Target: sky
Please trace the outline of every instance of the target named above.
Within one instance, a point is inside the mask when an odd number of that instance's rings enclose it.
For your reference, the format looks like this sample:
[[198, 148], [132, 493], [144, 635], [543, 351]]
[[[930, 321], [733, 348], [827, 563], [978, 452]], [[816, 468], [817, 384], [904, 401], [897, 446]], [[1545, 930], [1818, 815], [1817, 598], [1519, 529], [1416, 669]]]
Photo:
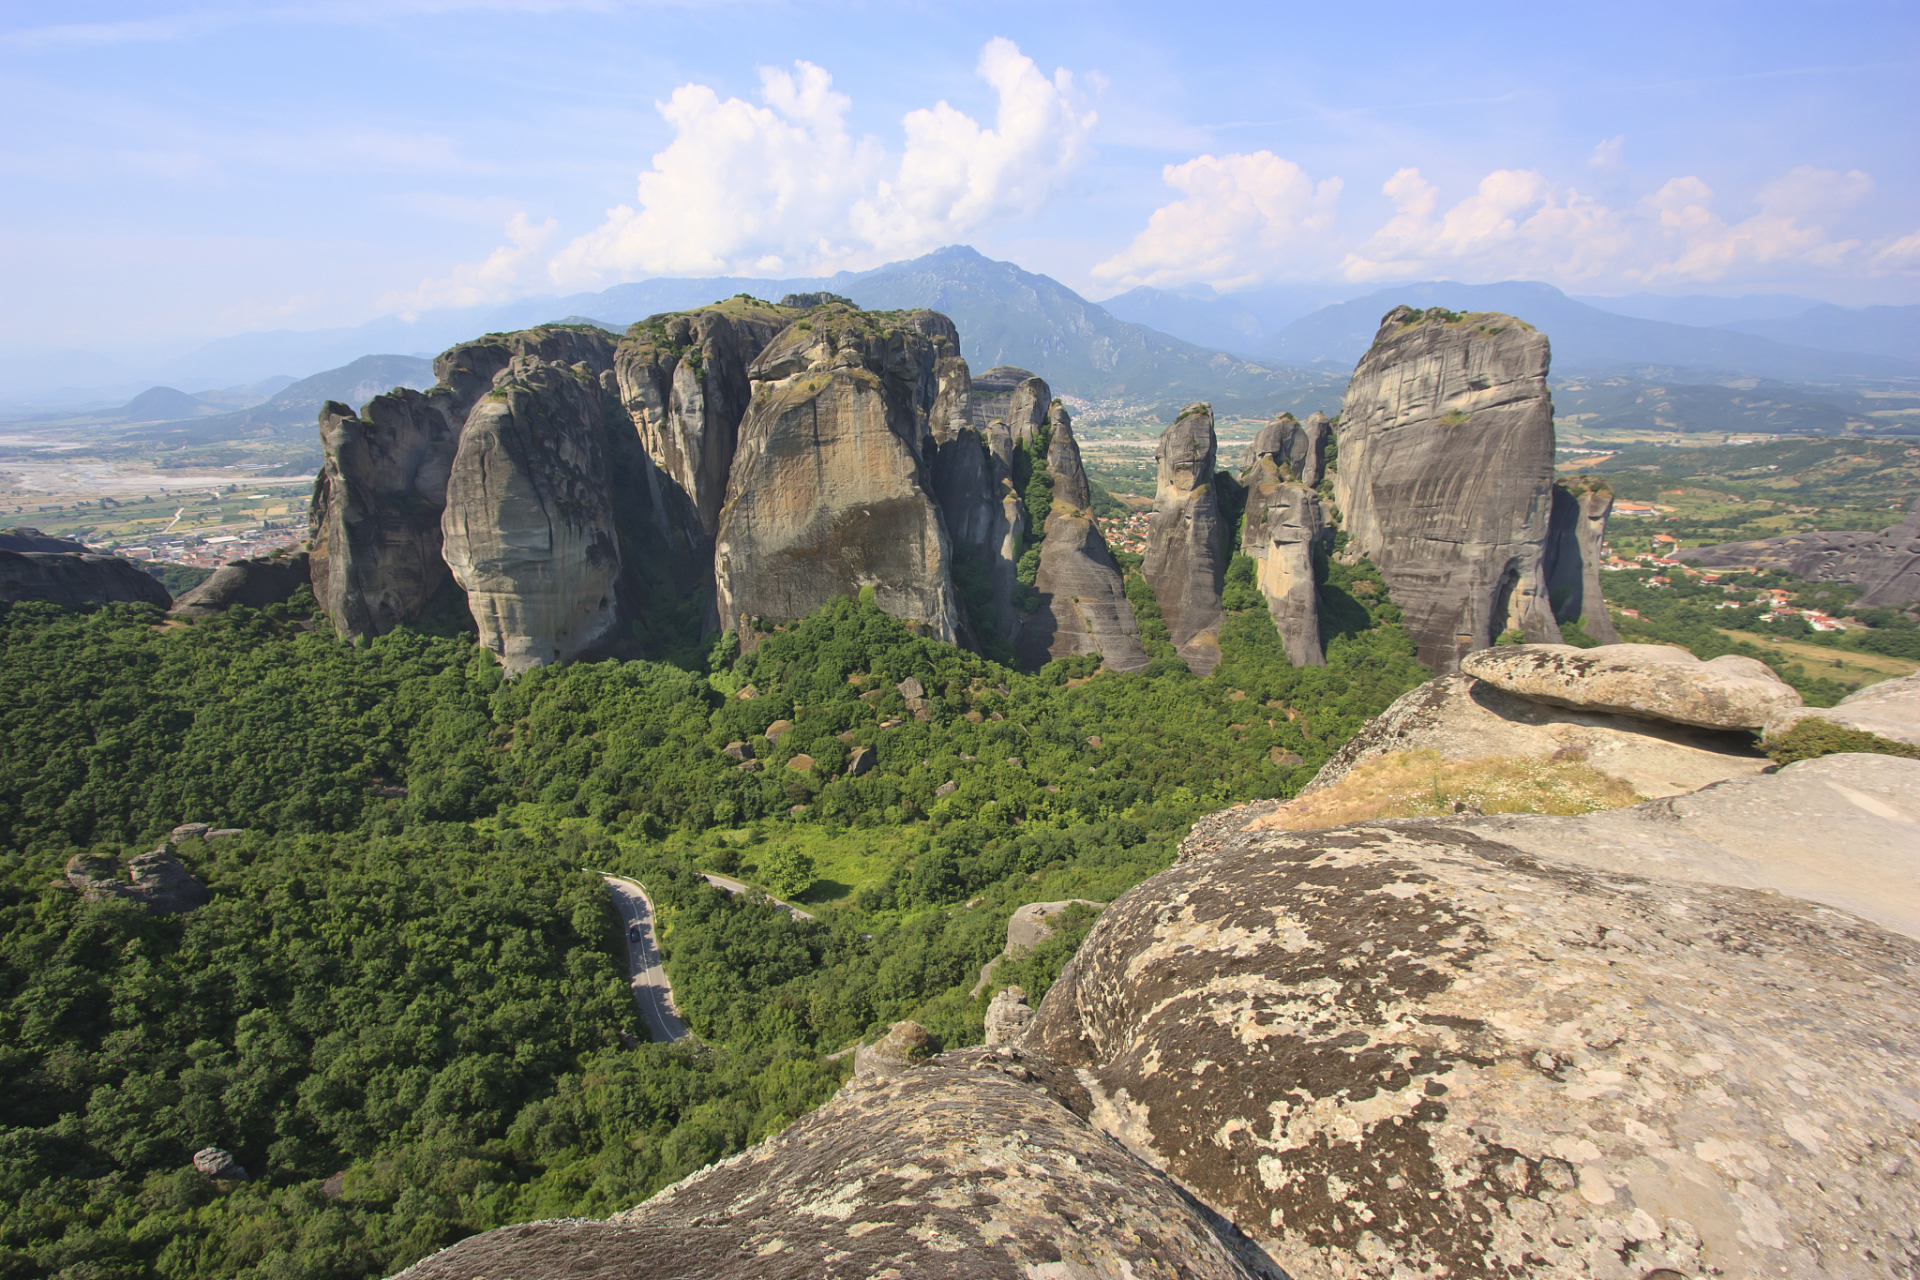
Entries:
[[0, 10], [0, 336], [15, 346], [182, 345], [249, 330], [320, 328], [668, 275], [804, 276], [870, 266], [963, 242], [1102, 299], [1140, 284], [1202, 292], [1312, 283], [1358, 295], [1389, 281], [1537, 279], [1587, 295], [1791, 292], [1849, 305], [1920, 302], [1920, 6], [1907, 3], [1311, 4], [869, 3], [622, 3], [618, 0], [307, 0], [295, 6], [10, 2]]

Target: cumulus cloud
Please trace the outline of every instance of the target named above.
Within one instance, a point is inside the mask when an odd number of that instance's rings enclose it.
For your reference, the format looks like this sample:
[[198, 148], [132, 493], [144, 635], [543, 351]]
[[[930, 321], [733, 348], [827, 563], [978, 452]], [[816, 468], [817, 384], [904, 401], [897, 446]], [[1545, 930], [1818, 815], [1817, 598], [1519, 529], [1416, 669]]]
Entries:
[[395, 310], [411, 321], [420, 311], [441, 307], [464, 307], [508, 300], [545, 276], [545, 248], [559, 230], [559, 222], [550, 218], [536, 226], [523, 211], [509, 219], [504, 232], [508, 241], [479, 263], [458, 265], [445, 279], [423, 279], [415, 290], [393, 292], [380, 299], [380, 308]]
[[995, 124], [989, 129], [943, 101], [904, 117], [905, 147], [896, 158], [872, 137], [854, 137], [846, 123], [851, 100], [832, 89], [830, 73], [810, 63], [761, 71], [761, 106], [719, 95], [704, 85], [684, 85], [657, 107], [676, 133], [639, 179], [636, 204], [615, 207], [600, 227], [574, 240], [552, 260], [550, 276], [557, 285], [577, 286], [636, 275], [779, 274], [824, 273], [917, 253], [979, 230], [1002, 217], [1034, 212], [1083, 158], [1095, 115], [1080, 103], [1069, 71], [1046, 77], [1011, 41], [996, 38], [984, 46], [977, 69], [999, 98]]
[[1154, 211], [1145, 227], [1125, 250], [1093, 267], [1094, 278], [1120, 286], [1173, 285], [1202, 281], [1224, 291], [1288, 275], [1309, 275], [1325, 265], [1327, 241], [1343, 182], [1337, 177], [1315, 182], [1297, 164], [1264, 150], [1250, 154], [1202, 155], [1183, 164], [1165, 166], [1162, 176], [1182, 197]]

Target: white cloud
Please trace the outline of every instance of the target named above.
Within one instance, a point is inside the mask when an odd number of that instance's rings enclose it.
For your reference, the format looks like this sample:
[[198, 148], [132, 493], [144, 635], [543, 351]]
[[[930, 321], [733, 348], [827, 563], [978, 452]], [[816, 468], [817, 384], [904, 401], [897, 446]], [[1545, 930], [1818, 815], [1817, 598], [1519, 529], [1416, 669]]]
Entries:
[[1590, 166], [1603, 172], [1621, 172], [1627, 169], [1623, 154], [1626, 135], [1616, 135], [1597, 144], [1590, 155], [1588, 162]]
[[674, 139], [639, 177], [636, 206], [615, 207], [600, 227], [572, 241], [552, 262], [551, 277], [562, 286], [583, 286], [613, 278], [653, 275], [768, 275], [824, 273], [920, 252], [981, 229], [999, 218], [1035, 212], [1083, 157], [1095, 115], [1081, 107], [1069, 72], [1047, 77], [1010, 41], [995, 38], [984, 47], [977, 70], [999, 96], [995, 128], [985, 128], [944, 101], [904, 117], [905, 149], [895, 161], [875, 138], [855, 138], [846, 125], [851, 100], [834, 90], [826, 70], [801, 61], [794, 72], [762, 69], [762, 106], [719, 96], [705, 85], [684, 85], [657, 107], [676, 132]]
[[1223, 291], [1286, 275], [1309, 275], [1326, 266], [1326, 243], [1343, 183], [1338, 177], [1315, 182], [1296, 164], [1264, 150], [1250, 154], [1206, 155], [1163, 169], [1163, 180], [1184, 196], [1156, 210], [1127, 249], [1093, 267], [1094, 278], [1120, 286], [1171, 285], [1203, 281]]
[[441, 307], [466, 307], [507, 300], [519, 294], [544, 277], [544, 249], [560, 228], [557, 221], [550, 218], [537, 226], [521, 211], [508, 220], [505, 233], [509, 243], [498, 247], [482, 262], [457, 266], [445, 279], [423, 279], [415, 290], [389, 293], [378, 304], [382, 310], [394, 310], [410, 321], [421, 311]]
[[1920, 271], [1920, 229], [1912, 233], [1894, 240], [1882, 247], [1873, 259], [1873, 267], [1876, 272], [1895, 272]]

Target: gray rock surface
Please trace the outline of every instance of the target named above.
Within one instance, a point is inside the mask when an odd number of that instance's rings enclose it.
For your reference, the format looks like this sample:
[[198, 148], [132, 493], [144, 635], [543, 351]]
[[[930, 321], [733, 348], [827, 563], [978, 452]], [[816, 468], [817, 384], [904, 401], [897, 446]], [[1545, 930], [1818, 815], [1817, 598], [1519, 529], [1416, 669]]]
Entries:
[[1397, 699], [1385, 712], [1371, 720], [1324, 765], [1306, 790], [1314, 791], [1337, 784], [1356, 765], [1394, 752], [1432, 750], [1445, 760], [1471, 760], [1492, 757], [1550, 758], [1562, 751], [1577, 751], [1593, 768], [1628, 782], [1638, 795], [1655, 798], [1686, 793], [1732, 778], [1756, 775], [1773, 765], [1755, 746], [1750, 733], [1708, 730], [1632, 716], [1564, 708], [1519, 697], [1463, 674], [1437, 678]]
[[0, 550], [0, 604], [33, 599], [75, 608], [118, 602], [145, 603], [170, 608], [173, 599], [156, 577], [126, 559], [104, 555]]
[[1764, 540], [1682, 549], [1673, 558], [1705, 567], [1745, 566], [1763, 570], [1779, 569], [1806, 580], [1852, 582], [1864, 588], [1856, 607], [1901, 606], [1920, 599], [1920, 498], [1916, 498], [1903, 521], [1881, 532], [1829, 531], [1798, 533]]
[[1340, 423], [1335, 495], [1350, 539], [1346, 555], [1370, 558], [1380, 571], [1424, 662], [1439, 675], [1457, 670], [1460, 657], [1517, 628], [1529, 642], [1560, 642], [1545, 578], [1554, 455], [1553, 410], [1546, 379], [1550, 357], [1547, 338], [1523, 322], [1502, 314], [1416, 312], [1402, 306], [1389, 313], [1348, 385]]
[[1768, 718], [1763, 735], [1769, 739], [1777, 738], [1802, 720], [1811, 718], [1823, 720], [1899, 742], [1920, 746], [1920, 672], [1910, 675], [1869, 685], [1843, 699], [1833, 708], [1796, 707], [1783, 709]]
[[85, 554], [89, 551], [84, 543], [79, 541], [45, 534], [36, 528], [25, 526], [18, 526], [0, 531], [0, 551]]
[[[1711, 884], [1672, 860], [1660, 875], [1596, 858], [1587, 866], [1560, 857], [1609, 819], [1660, 829], [1666, 820], [1623, 812], [1580, 818], [1422, 820], [1303, 833], [1251, 832], [1192, 855], [1114, 902], [1045, 999], [1022, 1050], [1074, 1071], [1092, 1095], [1091, 1118], [1255, 1238], [1294, 1280], [1425, 1275], [1563, 1277], [1882, 1275], [1910, 1253], [1920, 1210], [1920, 1075], [1920, 943], [1846, 912], [1781, 893]], [[1829, 783], [1878, 797], [1885, 768], [1920, 774], [1920, 763], [1835, 756], [1670, 802], [1683, 830], [1772, 833], [1751, 860], [1780, 866], [1790, 840], [1832, 864], [1889, 858], [1884, 831], [1848, 825], [1861, 806]]]
[[217, 1147], [206, 1147], [195, 1153], [192, 1159], [193, 1167], [202, 1174], [211, 1177], [241, 1180], [246, 1179], [246, 1172], [229, 1152]]
[[210, 577], [175, 600], [170, 612], [186, 616], [209, 616], [239, 605], [257, 609], [289, 600], [301, 586], [310, 584], [309, 554], [304, 550], [292, 553], [253, 557], [231, 561], [217, 569]]
[[1082, 905], [1098, 909], [1106, 904], [1080, 899], [1025, 904], [1016, 909], [1009, 918], [1003, 955], [1016, 958], [1026, 954], [1052, 935], [1059, 917], [1071, 906]]
[[1100, 653], [1107, 668], [1123, 672], [1143, 670], [1148, 664], [1130, 602], [1126, 599], [1121, 573], [1089, 509], [1090, 493], [1067, 411], [1062, 405], [1051, 410], [1048, 465], [1054, 484], [1034, 586], [1041, 603], [1022, 624], [1015, 643], [1016, 660], [1031, 670], [1055, 658], [1088, 653]]
[[934, 1052], [932, 1040], [920, 1024], [910, 1021], [892, 1023], [887, 1033], [872, 1044], [861, 1044], [855, 1049], [854, 1064], [856, 1077], [895, 1076], [923, 1064]]
[[121, 879], [118, 858], [85, 852], [70, 859], [65, 868], [65, 879], [91, 902], [114, 896], [131, 901], [153, 916], [189, 912], [212, 901], [210, 892], [178, 858], [163, 848], [130, 858], [126, 863], [127, 878]]
[[1728, 654], [1704, 662], [1676, 645], [1616, 644], [1587, 649], [1564, 645], [1510, 645], [1479, 651], [1462, 660], [1462, 672], [1513, 694], [1550, 705], [1648, 717], [1672, 723], [1722, 730], [1760, 730], [1778, 713], [1801, 705], [1800, 695], [1759, 660]]
[[1289, 471], [1274, 453], [1255, 452], [1239, 480], [1247, 492], [1240, 550], [1256, 562], [1256, 579], [1290, 660], [1295, 666], [1325, 666], [1313, 561], [1316, 548], [1331, 550], [1331, 537], [1320, 498], [1303, 482], [1288, 479]]
[[443, 520], [445, 559], [479, 629], [481, 644], [499, 656], [509, 674], [587, 654], [616, 638], [616, 583], [622, 567], [608, 478], [610, 469], [598, 372], [585, 363], [570, 367], [523, 355], [498, 372], [498, 384], [469, 414], [452, 468]]
[[1156, 453], [1157, 479], [1142, 574], [1153, 591], [1176, 648], [1194, 674], [1209, 675], [1220, 659], [1218, 632], [1224, 618], [1220, 600], [1226, 566], [1220, 505], [1215, 478], [1217, 444], [1211, 405], [1198, 403], [1186, 406], [1161, 436]]
[[814, 311], [778, 334], [752, 366], [754, 402], [744, 422], [717, 538], [716, 577], [720, 616], [729, 627], [744, 619], [790, 620], [871, 586], [879, 607], [944, 642], [958, 640], [962, 621], [951, 578], [951, 543], [933, 493], [931, 411], [938, 397], [938, 364], [944, 352], [958, 352], [958, 338], [949, 321], [933, 312], [870, 313], [837, 303]]
[[1603, 481], [1577, 480], [1553, 485], [1549, 538], [1546, 556], [1546, 582], [1558, 623], [1582, 623], [1588, 635], [1604, 644], [1618, 643], [1618, 636], [1605, 603], [1600, 576], [1606, 528], [1615, 498]]
[[1053, 395], [1046, 381], [1027, 370], [1008, 366], [997, 366], [972, 377], [970, 381], [970, 417], [975, 426], [984, 431], [990, 422], [999, 420], [1005, 423], [1013, 440], [1022, 443], [1046, 422]]
[[1242, 472], [1254, 470], [1262, 459], [1271, 459], [1280, 477], [1311, 489], [1319, 485], [1325, 477], [1325, 448], [1330, 432], [1330, 422], [1323, 413], [1315, 412], [1303, 423], [1287, 411], [1262, 427], [1243, 454], [1241, 468]]
[[1035, 1011], [1027, 1003], [1026, 990], [1016, 985], [1006, 987], [994, 995], [984, 1016], [985, 1038], [984, 1043], [989, 1047], [1004, 1045], [1017, 1045], [1023, 1038], [1035, 1015]]

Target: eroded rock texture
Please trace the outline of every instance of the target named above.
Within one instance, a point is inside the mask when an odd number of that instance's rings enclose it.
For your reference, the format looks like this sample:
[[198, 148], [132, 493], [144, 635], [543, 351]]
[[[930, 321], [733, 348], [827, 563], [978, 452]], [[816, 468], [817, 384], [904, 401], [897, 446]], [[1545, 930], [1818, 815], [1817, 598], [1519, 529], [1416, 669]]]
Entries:
[[1016, 657], [1024, 667], [1035, 668], [1054, 658], [1086, 653], [1100, 653], [1107, 668], [1125, 672], [1145, 669], [1148, 659], [1139, 642], [1137, 625], [1130, 602], [1125, 597], [1122, 575], [1090, 512], [1090, 492], [1067, 410], [1058, 404], [1051, 409], [1047, 461], [1053, 482], [1052, 503], [1041, 546], [1035, 588], [1041, 603], [1022, 625], [1016, 643]]
[[591, 653], [615, 639], [617, 583], [621, 569], [604, 418], [602, 371], [584, 362], [571, 367], [521, 355], [497, 372], [496, 385], [469, 414], [452, 469], [443, 521], [445, 561], [465, 594], [483, 645], [497, 654], [510, 673]]
[[231, 561], [217, 569], [210, 577], [178, 598], [169, 611], [186, 616], [209, 616], [239, 605], [257, 609], [289, 600], [301, 586], [310, 584], [309, 553], [302, 551], [289, 554], [266, 555]]
[[795, 309], [737, 297], [726, 302], [688, 312], [652, 317], [633, 327], [628, 340], [621, 343], [614, 363], [621, 399], [649, 456], [694, 510], [706, 541], [716, 534], [741, 424], [753, 394], [748, 369], [770, 340], [794, 318]]
[[1017, 1052], [976, 1053], [936, 1066], [858, 1079], [812, 1115], [749, 1151], [711, 1166], [604, 1223], [550, 1222], [503, 1228], [461, 1242], [401, 1273], [405, 1280], [469, 1280], [476, 1276], [513, 1276], [521, 1280], [597, 1275], [633, 1280], [697, 1276], [707, 1280], [865, 1280], [870, 1277], [1024, 1280], [1053, 1277], [1110, 1280], [1236, 1280], [1256, 1274], [1235, 1253], [1247, 1245], [1217, 1234], [1206, 1213], [1171, 1182], [1091, 1127], [1066, 1104], [1076, 1099], [1073, 1083], [1029, 1068]]
[[1607, 523], [1615, 497], [1603, 481], [1576, 480], [1553, 485], [1546, 575], [1549, 595], [1558, 623], [1581, 623], [1588, 635], [1604, 644], [1618, 643], [1618, 635], [1605, 604], [1600, 574]]
[[1904, 521], [1879, 533], [1833, 531], [1798, 533], [1770, 539], [1685, 549], [1675, 553], [1675, 559], [1708, 567], [1744, 566], [1759, 569], [1779, 569], [1808, 580], [1851, 582], [1864, 588], [1856, 603], [1858, 607], [1902, 606], [1920, 599], [1920, 498], [1916, 498]]
[[1335, 496], [1351, 539], [1347, 554], [1370, 558], [1379, 569], [1425, 664], [1441, 674], [1457, 669], [1459, 658], [1516, 628], [1531, 642], [1560, 642], [1545, 577], [1555, 449], [1546, 336], [1502, 313], [1417, 312], [1401, 306], [1389, 313], [1349, 384], [1341, 419]]
[[1325, 477], [1325, 451], [1331, 425], [1324, 414], [1315, 412], [1303, 423], [1288, 411], [1262, 427], [1244, 453], [1241, 462], [1241, 471], [1253, 470], [1261, 458], [1271, 459], [1283, 478], [1311, 489], [1319, 485]]
[[[1919, 1111], [1920, 943], [1841, 911], [1778, 894], [1697, 882], [1679, 862], [1670, 878], [1551, 857], [1599, 820], [1630, 821], [1628, 810], [1593, 817], [1408, 821], [1307, 833], [1253, 832], [1215, 842], [1110, 906], [1044, 1002], [1022, 1048], [1076, 1071], [1092, 1095], [1092, 1117], [1255, 1238], [1295, 1280], [1421, 1275], [1621, 1278], [1830, 1274], [1863, 1277], [1901, 1273], [1920, 1214]], [[1849, 764], [1865, 757], [1829, 757], [1828, 773], [1789, 805], [1810, 817], [1855, 806], [1830, 781], [1888, 807], [1916, 802]], [[1875, 854], [1854, 835], [1806, 832], [1833, 857]], [[1759, 793], [1805, 766], [1737, 783]], [[1705, 822], [1740, 823], [1739, 808], [1723, 808]]]
[[0, 601], [41, 600], [69, 607], [82, 607], [115, 602], [139, 602], [169, 608], [173, 599], [158, 580], [128, 560], [106, 555], [66, 553], [21, 552], [0, 549]]
[[1161, 436], [1156, 454], [1157, 472], [1156, 493], [1142, 573], [1154, 592], [1173, 643], [1192, 672], [1208, 675], [1220, 660], [1218, 630], [1224, 618], [1220, 601], [1225, 571], [1221, 512], [1215, 478], [1217, 444], [1211, 407], [1206, 403], [1188, 405]]
[[997, 366], [971, 378], [970, 413], [973, 424], [983, 429], [994, 419], [1004, 421], [1015, 443], [1025, 441], [1046, 424], [1052, 400], [1051, 390], [1046, 382], [1028, 370], [1007, 366]]
[[958, 353], [958, 335], [945, 317], [928, 311], [872, 313], [838, 302], [815, 310], [777, 335], [752, 366], [753, 404], [742, 427], [716, 544], [716, 578], [720, 616], [729, 627], [745, 619], [788, 620], [871, 586], [880, 608], [946, 642], [960, 638], [961, 618], [951, 579], [951, 545], [934, 493], [931, 412], [939, 396], [939, 367], [943, 355]]
[[[1240, 549], [1256, 562], [1256, 578], [1288, 656], [1295, 666], [1325, 665], [1313, 560], [1316, 549], [1330, 550], [1331, 540], [1321, 501], [1303, 477], [1315, 473], [1317, 448], [1296, 456], [1290, 452], [1297, 436], [1270, 423], [1249, 447], [1246, 466], [1239, 480], [1247, 492]], [[1325, 419], [1316, 413], [1320, 426], [1319, 441], [1325, 443]]]
[[1731, 654], [1704, 661], [1678, 646], [1651, 644], [1617, 644], [1585, 649], [1563, 645], [1507, 645], [1469, 655], [1462, 663], [1463, 673], [1525, 698], [1550, 705], [1649, 717], [1677, 724], [1724, 730], [1760, 730], [1780, 711], [1801, 706], [1801, 695], [1759, 660]]

